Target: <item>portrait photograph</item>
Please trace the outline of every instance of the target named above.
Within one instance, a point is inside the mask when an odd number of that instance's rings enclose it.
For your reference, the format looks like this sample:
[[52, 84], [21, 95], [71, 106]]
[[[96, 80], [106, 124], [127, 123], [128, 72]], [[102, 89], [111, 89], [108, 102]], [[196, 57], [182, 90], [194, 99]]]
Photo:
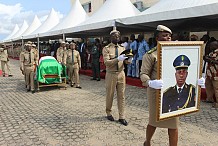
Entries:
[[157, 94], [158, 97], [157, 100], [158, 115], [157, 120], [162, 120], [195, 112], [199, 111], [200, 105], [199, 107], [200, 99], [200, 93], [201, 89], [197, 83], [198, 79], [201, 78], [202, 72], [202, 52], [203, 42], [199, 41], [177, 41], [173, 42], [158, 42], [158, 79], [163, 79], [163, 87]]

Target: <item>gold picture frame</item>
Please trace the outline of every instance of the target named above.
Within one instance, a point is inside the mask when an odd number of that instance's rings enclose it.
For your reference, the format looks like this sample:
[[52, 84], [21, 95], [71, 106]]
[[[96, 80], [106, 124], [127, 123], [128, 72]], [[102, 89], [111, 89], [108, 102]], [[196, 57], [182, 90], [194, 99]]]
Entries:
[[[168, 42], [164, 41], [163, 42], [159, 41], [157, 47], [157, 55], [158, 57], [157, 62], [158, 66], [157, 71], [157, 79], [162, 79], [164, 84], [162, 89], [158, 90], [156, 95], [157, 103], [156, 108], [157, 106], [157, 121], [165, 120], [171, 118], [191, 113], [199, 111], [200, 105], [200, 94], [201, 88], [197, 85], [197, 81], [202, 75], [203, 45], [203, 41], [172, 41]], [[183, 79], [179, 79], [178, 72], [183, 69], [186, 77]], [[177, 68], [176, 64], [187, 65], [189, 60], [190, 65], [185, 69], [180, 66], [180, 68]], [[182, 85], [183, 89], [181, 93], [178, 91], [179, 85], [182, 81], [183, 83]]]

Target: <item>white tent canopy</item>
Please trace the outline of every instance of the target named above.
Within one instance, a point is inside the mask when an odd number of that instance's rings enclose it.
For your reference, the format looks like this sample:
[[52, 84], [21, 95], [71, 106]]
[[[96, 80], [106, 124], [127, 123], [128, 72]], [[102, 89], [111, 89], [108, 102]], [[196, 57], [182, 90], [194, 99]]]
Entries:
[[57, 13], [52, 7], [52, 9], [49, 15], [43, 24], [41, 24], [41, 26], [35, 30], [35, 31], [30, 34], [26, 36], [24, 36], [24, 39], [33, 38], [37, 37], [42, 33], [46, 32], [50, 30], [59, 23], [59, 18]]
[[83, 24], [90, 24], [104, 21], [117, 19], [118, 18], [124, 18], [128, 16], [134, 16], [140, 13], [140, 11], [132, 4], [130, 0], [107, 0], [100, 9], [91, 16], [86, 22], [82, 23]]
[[[26, 21], [24, 19], [24, 21], [21, 27], [18, 32], [11, 37], [12, 40], [18, 37], [22, 37], [21, 36], [21, 34], [29, 27]], [[20, 38], [20, 39], [21, 39], [22, 38]]]
[[41, 22], [37, 16], [35, 14], [35, 16], [31, 24], [28, 28], [21, 36], [25, 36], [30, 34], [36, 30], [38, 27], [39, 29], [39, 27], [41, 24]]
[[64, 29], [65, 29], [76, 26], [77, 25], [80, 23], [85, 21], [88, 17], [87, 13], [86, 13], [81, 4], [79, 1], [80, 0], [75, 0], [70, 11], [66, 17], [58, 24], [51, 30], [50, 31], [43, 34], [41, 35], [43, 36], [50, 35], [54, 35], [62, 33], [61, 30]]
[[81, 23], [74, 27], [72, 27], [68, 29], [64, 29], [63, 32], [64, 33], [78, 32], [83, 31], [96, 29], [110, 27], [115, 25], [115, 23], [116, 19], [120, 18], [124, 18], [130, 16], [135, 16], [141, 12], [129, 1], [131, 0], [107, 0], [100, 9], [96, 12], [89, 18], [84, 22]]
[[15, 35], [15, 32], [16, 34], [19, 30], [19, 26], [16, 24], [12, 32], [10, 33], [12, 34], [10, 34], [3, 40], [6, 41], [10, 40], [13, 35]]
[[[156, 4], [143, 12], [137, 16], [133, 17], [129, 17], [121, 19], [118, 21], [120, 22], [127, 25], [134, 24], [144, 24], [153, 22], [157, 22], [173, 20], [184, 20], [182, 19], [201, 17], [207, 16], [216, 15], [218, 14], [218, 0], [176, 0], [178, 1], [172, 0], [162, 0]], [[175, 21], [173, 22], [176, 23]]]

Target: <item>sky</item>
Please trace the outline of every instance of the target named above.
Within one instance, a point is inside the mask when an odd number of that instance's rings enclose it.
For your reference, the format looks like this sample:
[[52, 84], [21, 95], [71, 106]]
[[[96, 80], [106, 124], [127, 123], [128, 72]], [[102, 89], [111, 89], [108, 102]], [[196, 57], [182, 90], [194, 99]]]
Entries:
[[52, 8], [57, 12], [60, 18], [60, 19], [67, 15], [70, 10], [71, 6], [71, 0], [0, 0], [0, 40], [2, 40], [8, 36], [13, 30], [16, 24], [18, 24], [19, 28], [20, 28], [23, 23], [24, 20], [26, 20], [29, 26], [31, 24], [33, 20], [35, 15], [37, 15], [41, 22], [43, 23], [46, 19]]

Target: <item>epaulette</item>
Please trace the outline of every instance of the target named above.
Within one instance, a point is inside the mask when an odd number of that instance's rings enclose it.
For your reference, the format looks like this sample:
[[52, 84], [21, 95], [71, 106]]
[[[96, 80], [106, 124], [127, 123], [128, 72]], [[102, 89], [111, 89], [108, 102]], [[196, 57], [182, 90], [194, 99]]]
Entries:
[[111, 44], [109, 44], [104, 47], [109, 48]]
[[158, 49], [155, 47], [153, 48], [146, 53], [150, 54], [156, 51]]

